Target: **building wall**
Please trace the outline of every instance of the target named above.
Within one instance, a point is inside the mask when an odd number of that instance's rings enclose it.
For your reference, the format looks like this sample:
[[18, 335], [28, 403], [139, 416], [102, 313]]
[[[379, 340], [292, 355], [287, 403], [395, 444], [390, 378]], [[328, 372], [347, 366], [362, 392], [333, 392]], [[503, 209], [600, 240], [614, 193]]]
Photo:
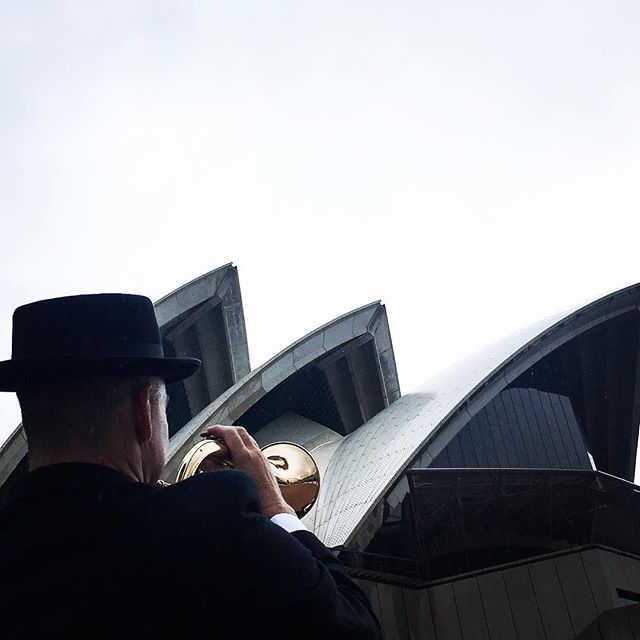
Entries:
[[622, 640], [638, 638], [626, 616], [611, 616], [612, 610], [622, 610], [636, 603], [618, 595], [618, 589], [640, 595], [640, 559], [601, 548], [592, 548], [433, 585], [415, 589], [359, 579], [358, 584], [368, 593], [382, 626], [385, 640], [573, 640], [578, 637], [593, 640]]

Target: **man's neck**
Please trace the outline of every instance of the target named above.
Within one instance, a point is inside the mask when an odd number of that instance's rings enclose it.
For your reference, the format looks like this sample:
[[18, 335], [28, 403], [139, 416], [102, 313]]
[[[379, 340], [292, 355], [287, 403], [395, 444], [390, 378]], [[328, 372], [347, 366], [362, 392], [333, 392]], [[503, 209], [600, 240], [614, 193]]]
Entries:
[[129, 464], [126, 460], [119, 460], [115, 459], [111, 456], [100, 454], [94, 452], [70, 451], [59, 452], [43, 451], [33, 451], [29, 450], [29, 464], [30, 470], [34, 470], [46, 466], [65, 463], [82, 463], [95, 464], [112, 468], [128, 476], [137, 481], [144, 481], [142, 473], [137, 471], [134, 465]]

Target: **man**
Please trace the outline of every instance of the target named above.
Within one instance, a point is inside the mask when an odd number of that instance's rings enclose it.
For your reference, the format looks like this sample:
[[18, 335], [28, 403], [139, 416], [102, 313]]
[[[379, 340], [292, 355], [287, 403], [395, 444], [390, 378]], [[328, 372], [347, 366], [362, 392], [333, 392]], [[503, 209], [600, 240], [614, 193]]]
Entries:
[[7, 504], [0, 513], [0, 638], [371, 638], [378, 637], [378, 627], [367, 600], [331, 552], [300, 523], [281, 496], [270, 466], [249, 434], [242, 428], [215, 425], [208, 430], [228, 446], [235, 469], [205, 473], [166, 488], [156, 484], [166, 461], [168, 436], [165, 382], [180, 380], [194, 373], [200, 362], [191, 358], [165, 358], [153, 309], [148, 298], [118, 294], [98, 294], [40, 301], [15, 310], [12, 360], [0, 363], [0, 390], [18, 392], [29, 449], [30, 472], [16, 483]]

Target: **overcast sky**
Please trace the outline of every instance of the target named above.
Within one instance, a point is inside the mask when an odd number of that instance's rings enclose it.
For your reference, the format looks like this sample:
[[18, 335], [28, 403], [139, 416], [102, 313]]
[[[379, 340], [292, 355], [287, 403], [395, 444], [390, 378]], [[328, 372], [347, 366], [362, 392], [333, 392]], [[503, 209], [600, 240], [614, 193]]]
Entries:
[[[143, 293], [155, 300], [189, 280], [230, 261], [239, 267], [252, 367], [327, 320], [378, 298], [387, 306], [402, 390], [406, 393], [445, 366], [496, 339], [563, 308], [639, 281], [640, 125], [640, 2], [580, 1], [305, 2], [190, 1], [28, 2], [0, 0], [0, 214], [0, 360], [10, 356], [11, 313], [17, 305], [44, 297], [100, 291]], [[0, 440], [16, 426], [20, 416], [12, 393], [0, 396]]]

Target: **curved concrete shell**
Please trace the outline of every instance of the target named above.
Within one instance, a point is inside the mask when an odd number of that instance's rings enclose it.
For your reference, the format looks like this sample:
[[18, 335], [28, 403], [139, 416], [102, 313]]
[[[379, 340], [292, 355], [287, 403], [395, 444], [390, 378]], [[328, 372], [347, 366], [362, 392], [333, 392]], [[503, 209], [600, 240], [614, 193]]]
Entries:
[[[498, 393], [543, 358], [574, 338], [588, 335], [591, 329], [614, 326], [619, 319], [631, 317], [637, 343], [640, 285], [634, 285], [571, 311], [551, 317], [511, 336], [445, 371], [375, 416], [358, 430], [344, 439], [337, 448], [326, 475], [315, 518], [315, 533], [330, 547], [355, 544], [355, 548], [364, 548], [381, 519], [381, 500], [416, 457], [420, 454], [426, 467], [435, 458], [470, 419]], [[632, 394], [632, 418], [623, 433], [612, 423], [609, 435], [624, 441], [605, 449], [599, 468], [622, 477], [633, 477], [638, 433], [639, 401], [636, 351], [630, 356], [634, 359]], [[604, 425], [595, 425], [594, 429], [605, 430]]]
[[[255, 426], [249, 430], [254, 433], [267, 424], [256, 424], [249, 419], [255, 414], [255, 408], [282, 385], [286, 384], [296, 376], [312, 369], [324, 368], [324, 378], [335, 378], [329, 380], [338, 417], [344, 431], [351, 432], [380, 410], [397, 400], [400, 392], [391, 338], [384, 306], [375, 302], [341, 316], [303, 337], [254, 370], [216, 399], [170, 440], [169, 461], [165, 470], [165, 478], [172, 478], [186, 452], [196, 443], [203, 428], [216, 423], [249, 425], [240, 421], [248, 420]], [[368, 350], [369, 357], [363, 360], [362, 350]], [[269, 422], [278, 417], [277, 413], [269, 417]], [[279, 408], [281, 417], [288, 410]], [[300, 389], [292, 390], [292, 394], [300, 393]], [[317, 420], [326, 427], [325, 421]], [[336, 365], [341, 365], [339, 372]]]
[[[184, 333], [190, 327], [196, 326], [197, 351], [202, 354], [205, 371], [209, 372], [212, 365], [207, 360], [220, 359], [220, 351], [228, 361], [228, 369], [234, 383], [250, 371], [247, 336], [246, 332], [238, 272], [231, 262], [207, 273], [185, 284], [157, 301], [154, 306], [161, 334], [165, 341], [185, 340]], [[218, 309], [222, 317], [224, 333], [216, 336], [211, 327], [205, 326], [204, 319], [213, 320], [212, 312]], [[208, 373], [210, 387], [216, 384], [216, 372]], [[192, 354], [193, 350], [183, 348]]]
[[175, 433], [213, 400], [247, 374], [250, 370], [248, 347], [239, 280], [237, 270], [232, 264], [227, 264], [201, 276], [179, 288], [161, 299], [154, 305], [166, 355], [199, 357], [202, 361], [202, 366], [196, 374], [183, 381], [168, 386], [168, 390], [172, 400], [168, 412], [170, 435]]

